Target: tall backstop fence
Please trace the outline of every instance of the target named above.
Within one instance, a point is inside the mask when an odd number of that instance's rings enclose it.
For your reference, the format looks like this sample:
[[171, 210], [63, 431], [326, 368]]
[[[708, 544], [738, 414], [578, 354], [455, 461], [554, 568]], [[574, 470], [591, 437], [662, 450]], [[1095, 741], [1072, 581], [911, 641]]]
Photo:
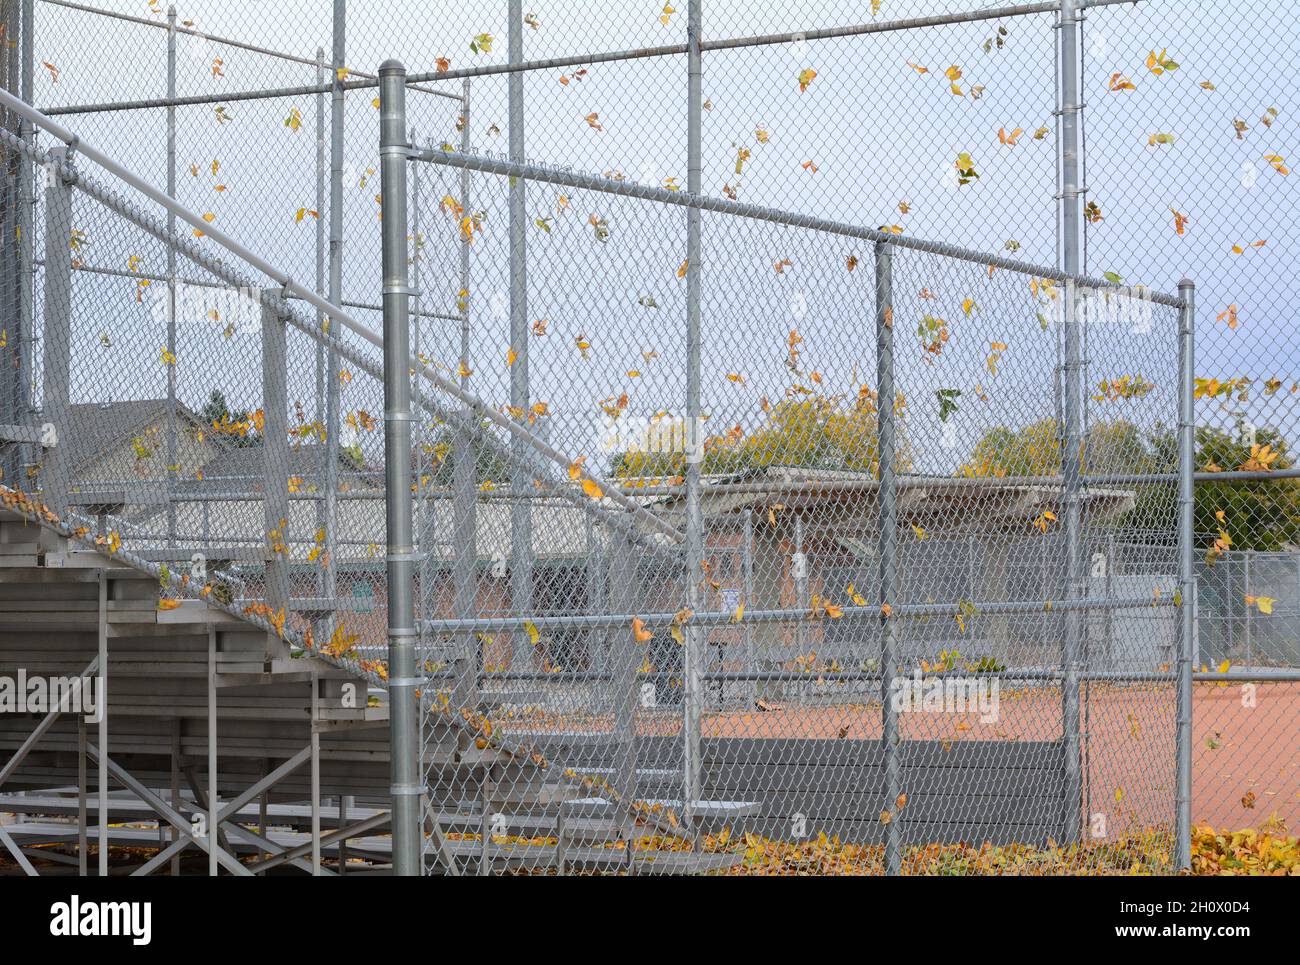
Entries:
[[[401, 872], [528, 867], [679, 870], [664, 853], [741, 857], [743, 865], [922, 873], [1048, 862], [1074, 870], [1173, 870], [1189, 865], [1194, 825], [1293, 827], [1297, 809], [1296, 476], [1289, 445], [1297, 387], [1282, 323], [1297, 297], [1287, 271], [1291, 92], [1266, 84], [1237, 12], [1221, 4], [1055, 2], [984, 8], [935, 0], [770, 11], [694, 2], [660, 12], [529, 10], [513, 1], [438, 16], [396, 1], [348, 13], [342, 0], [194, 22], [182, 11], [131, 12], [57, 0], [4, 3], [6, 100], [0, 399], [4, 485], [36, 494], [75, 530], [132, 554], [181, 595], [199, 593], [372, 674], [393, 719], [394, 864]], [[502, 753], [518, 764], [449, 779], [444, 765]], [[1282, 50], [1297, 28], [1266, 8], [1266, 50]], [[441, 744], [449, 718], [462, 735], [452, 752]]]

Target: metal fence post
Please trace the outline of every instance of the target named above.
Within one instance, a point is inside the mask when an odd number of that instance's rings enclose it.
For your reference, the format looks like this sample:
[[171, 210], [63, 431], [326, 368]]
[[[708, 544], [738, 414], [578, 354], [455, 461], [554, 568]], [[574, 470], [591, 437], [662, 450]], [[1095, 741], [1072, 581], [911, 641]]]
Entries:
[[[478, 476], [474, 418], [471, 407], [463, 405], [453, 435], [453, 505], [452, 509], [453, 581], [453, 612], [458, 619], [471, 619], [477, 616], [478, 578], [477, 494]], [[476, 635], [471, 631], [461, 631], [454, 637], [455, 700], [459, 706], [478, 706], [478, 693]], [[461, 321], [459, 351], [460, 385], [468, 391], [471, 368], [470, 281], [471, 239], [461, 236], [459, 252], [459, 292]], [[471, 150], [470, 121], [470, 80], [463, 83], [463, 123], [460, 146], [464, 154]], [[471, 176], [467, 169], [460, 172], [460, 204], [463, 212], [470, 212]]]
[[[708, 630], [688, 623], [685, 632], [685, 673], [683, 729], [685, 736], [683, 815], [688, 828], [693, 825], [695, 802], [701, 798], [701, 701], [703, 697], [703, 674], [707, 653]], [[686, 428], [692, 441], [699, 437], [701, 413], [701, 210], [691, 206], [687, 209], [686, 382]], [[702, 125], [701, 0], [689, 0], [687, 21], [688, 87], [687, 186], [689, 194], [698, 195], [701, 189], [702, 153]], [[685, 477], [685, 535], [687, 607], [692, 611], [701, 610], [705, 532], [701, 505], [701, 452], [692, 445], [688, 450]]]
[[[345, 143], [345, 93], [342, 85], [345, 66], [346, 0], [334, 0], [331, 55], [332, 83], [330, 114], [330, 165], [328, 275], [328, 302], [340, 306], [342, 299], [343, 213], [343, 174]], [[341, 416], [340, 407], [339, 356], [332, 344], [327, 356], [325, 435], [323, 478], [324, 482], [323, 517], [325, 563], [322, 569], [322, 593], [337, 614], [338, 507]], [[330, 318], [331, 334], [337, 335], [333, 328], [337, 320]], [[336, 620], [330, 619], [331, 628]]]
[[[1248, 549], [1240, 555], [1242, 575], [1242, 593], [1240, 598], [1244, 600], [1253, 595], [1252, 568], [1253, 551]], [[1246, 657], [1246, 663], [1249, 667], [1254, 665], [1253, 644], [1253, 620], [1252, 616], [1253, 608], [1247, 603], [1244, 607], [1244, 616], [1243, 620]], [[1229, 603], [1230, 607], [1236, 604], [1235, 598]]]
[[[530, 404], [527, 300], [526, 185], [524, 179], [511, 179], [509, 186], [509, 345], [517, 355], [510, 369], [511, 405], [518, 421], [525, 422]], [[518, 614], [531, 613], [533, 586], [532, 534], [532, 510], [528, 500], [516, 498], [511, 505], [511, 555], [510, 570], [512, 610]], [[525, 162], [523, 73], [513, 70], [508, 76], [508, 147], [510, 161]], [[523, 0], [508, 0], [508, 63], [515, 65], [523, 62]], [[532, 666], [532, 645], [527, 635], [514, 631], [510, 636], [512, 643], [512, 670], [524, 670]], [[511, 492], [517, 497], [529, 491], [531, 483], [528, 475], [517, 462], [511, 469]], [[512, 439], [512, 451], [521, 460], [527, 455], [521, 440]]]
[[380, 145], [382, 230], [385, 447], [390, 743], [394, 874], [401, 876], [419, 875], [421, 846], [419, 805], [422, 793], [417, 766], [418, 742], [414, 645], [417, 634], [414, 617], [411, 476], [411, 412], [409, 334], [410, 289], [408, 273], [407, 228], [407, 163], [405, 88], [406, 70], [401, 63], [390, 59], [380, 67]]
[[1194, 461], [1195, 455], [1194, 366], [1195, 285], [1185, 278], [1178, 286], [1184, 301], [1179, 320], [1179, 462], [1178, 509], [1179, 587], [1180, 594], [1177, 692], [1177, 729], [1176, 864], [1178, 869], [1191, 868], [1191, 818], [1193, 711], [1193, 656], [1196, 604], [1196, 586], [1194, 572]]
[[897, 602], [898, 546], [896, 492], [895, 398], [893, 349], [892, 272], [893, 247], [884, 241], [875, 244], [875, 323], [877, 354], [878, 406], [879, 530], [878, 542], [881, 619], [881, 653], [880, 657], [882, 738], [885, 768], [885, 809], [893, 815], [885, 827], [885, 867], [887, 875], [896, 876], [902, 873], [902, 834], [896, 803], [902, 791], [899, 725], [896, 708], [893, 703], [896, 662], [895, 622], [889, 611]]
[[277, 548], [289, 546], [288, 442], [286, 352], [286, 331], [273, 300], [264, 298], [261, 309], [261, 347], [263, 422], [262, 434], [264, 531], [268, 534], [279, 533], [278, 539], [273, 539], [266, 567], [265, 599], [272, 609], [289, 608], [290, 602], [288, 550]]
[[[314, 227], [314, 280], [316, 292], [323, 296], [327, 295], [326, 267], [327, 257], [324, 213], [326, 196], [326, 98], [324, 92], [315, 95], [315, 210], [317, 214]], [[327, 365], [325, 344], [317, 341], [314, 350], [315, 359], [314, 402], [313, 418], [316, 424], [316, 438], [319, 444], [318, 454], [328, 450], [322, 436], [327, 430], [325, 404], [327, 384], [332, 379]], [[324, 500], [319, 498], [315, 503], [315, 515], [317, 530], [325, 530], [328, 539]], [[326, 63], [323, 48], [317, 48], [315, 79], [319, 85], [324, 81]], [[325, 582], [324, 567], [318, 567], [315, 582], [315, 596], [325, 597]], [[316, 486], [323, 490], [325, 481], [325, 465], [317, 466]], [[316, 325], [324, 327], [326, 316], [318, 310], [315, 315]], [[328, 633], [321, 635], [328, 640]]]
[[[1064, 297], [1063, 423], [1060, 428], [1062, 457], [1064, 536], [1063, 580], [1066, 601], [1078, 600], [1083, 594], [1081, 570], [1082, 507], [1080, 502], [1082, 441], [1081, 384], [1082, 373], [1081, 336], [1077, 287], [1072, 279], [1066, 279]], [[1060, 18], [1061, 174], [1062, 269], [1069, 275], [1080, 274], [1081, 186], [1079, 182], [1079, 130], [1078, 15], [1077, 0], [1062, 0]], [[1063, 835], [1066, 841], [1078, 840], [1081, 828], [1081, 807], [1079, 681], [1083, 628], [1080, 612], [1072, 608], [1063, 615], [1065, 630], [1062, 649], [1062, 744], [1064, 796]]]
[[[32, 411], [31, 387], [34, 351], [33, 310], [34, 273], [33, 268], [34, 170], [31, 157], [25, 153], [19, 153], [19, 172], [17, 226], [19, 235], [18, 254], [18, 312], [15, 335], [18, 345], [18, 371], [19, 423]], [[33, 104], [34, 44], [35, 17], [33, 0], [22, 0], [20, 15], [21, 23], [20, 50], [20, 95], [25, 102]], [[22, 118], [19, 128], [20, 137], [29, 144], [35, 144], [34, 129], [30, 119]], [[30, 445], [19, 448], [24, 454], [22, 461], [28, 464], [32, 462]]]
[[68, 150], [60, 146], [50, 149], [46, 170], [43, 314], [44, 368], [42, 407], [42, 437], [53, 444], [47, 446], [41, 478], [43, 501], [59, 517], [67, 512], [71, 466], [66, 465], [65, 454], [72, 428], [69, 424], [71, 345], [71, 308], [72, 262], [70, 247], [72, 224], [72, 188], [60, 172]]
[[[0, 317], [4, 321], [6, 336], [17, 320], [19, 307], [20, 256], [17, 248], [9, 242], [18, 234], [18, 177], [21, 171], [21, 152], [13, 152], [6, 147], [0, 155], [0, 237], [4, 237], [4, 245], [0, 252]], [[14, 337], [4, 349], [4, 359], [0, 369], [0, 424], [17, 425], [23, 420], [20, 406], [21, 372], [17, 363], [21, 357], [20, 341], [22, 333], [13, 333]], [[4, 73], [0, 78], [0, 87], [11, 93], [16, 92], [21, 84], [19, 58], [13, 55], [13, 38], [22, 32], [19, 0], [6, 0], [0, 7], [0, 29], [3, 33], [6, 55], [0, 58]], [[4, 479], [20, 480], [18, 448], [9, 447], [5, 457]], [[0, 123], [6, 132], [16, 134], [21, 131], [20, 115], [10, 110], [0, 111]]]
[[[418, 630], [423, 619], [434, 615], [429, 609], [431, 601], [429, 596], [434, 532], [436, 528], [436, 514], [427, 499], [421, 468], [430, 448], [425, 437], [426, 420], [413, 415], [412, 438], [413, 543], [417, 559], [415, 604]], [[410, 194], [411, 280], [411, 352], [416, 359], [425, 357], [424, 352], [421, 311], [421, 293], [423, 289], [423, 251], [420, 165], [409, 171]], [[418, 399], [421, 375], [412, 367], [409, 377], [411, 396]], [[418, 144], [418, 133], [413, 126], [408, 133], [408, 144]], [[418, 642], [423, 647], [424, 636], [421, 630]]]
[[[167, 414], [165, 443], [167, 455], [165, 479], [168, 498], [166, 510], [168, 547], [175, 546], [177, 518], [175, 501], [171, 498], [178, 482], [177, 395], [176, 366], [167, 365]], [[167, 249], [167, 322], [166, 346], [171, 358], [175, 358], [177, 347], [177, 328], [176, 321], [177, 301], [176, 246], [168, 244]], [[176, 195], [176, 106], [168, 106], [166, 116], [167, 196], [174, 199]], [[176, 97], [177, 39], [175, 6], [169, 6], [167, 16], [167, 96], [170, 101]], [[177, 217], [169, 212], [167, 222], [169, 236], [175, 237]]]
[[[624, 803], [636, 800], [638, 795], [637, 752], [637, 719], [642, 700], [637, 678], [641, 663], [642, 645], [636, 641], [629, 622], [613, 625], [607, 632], [614, 724], [615, 756], [613, 767], [613, 781], [616, 791]], [[634, 612], [637, 600], [637, 561], [632, 544], [623, 531], [611, 529], [607, 562], [609, 570], [609, 612], [624, 615]], [[627, 848], [626, 857], [630, 863], [633, 842], [637, 833], [634, 821], [627, 815], [622, 829]], [[647, 684], [648, 692], [653, 693], [654, 684]]]

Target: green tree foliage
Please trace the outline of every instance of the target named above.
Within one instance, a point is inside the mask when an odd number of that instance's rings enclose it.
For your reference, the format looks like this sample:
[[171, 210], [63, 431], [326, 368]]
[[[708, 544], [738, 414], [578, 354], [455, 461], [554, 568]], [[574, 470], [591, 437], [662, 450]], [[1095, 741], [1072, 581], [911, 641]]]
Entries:
[[[456, 430], [449, 426], [442, 426], [432, 442], [421, 447], [416, 460], [422, 486], [438, 488], [450, 487], [453, 483], [456, 448]], [[480, 431], [472, 434], [470, 444], [475, 464], [475, 483], [478, 487], [486, 484], [503, 485], [509, 482], [511, 472], [507, 459], [486, 441], [488, 425], [485, 419], [480, 426]]]
[[[1194, 525], [1198, 541], [1210, 546], [1221, 527], [1229, 533], [1234, 550], [1275, 550], [1287, 544], [1300, 543], [1300, 480], [1279, 479], [1248, 483], [1198, 483], [1195, 492]], [[1085, 471], [1091, 474], [1172, 473], [1178, 468], [1176, 431], [1160, 424], [1149, 434], [1123, 419], [1093, 424], [1085, 438], [1083, 456]], [[1001, 426], [984, 434], [961, 469], [963, 475], [988, 477], [1060, 475], [1060, 441], [1055, 420], [1046, 418], [1017, 430]], [[1287, 441], [1275, 430], [1260, 429], [1252, 442], [1218, 429], [1202, 426], [1196, 430], [1195, 468], [1199, 472], [1230, 471], [1246, 467], [1264, 451], [1278, 455], [1268, 464], [1274, 471], [1294, 466]], [[1123, 530], [1170, 534], [1176, 531], [1177, 487], [1172, 482], [1137, 485], [1135, 508], [1112, 523]]]
[[[878, 445], [876, 396], [864, 388], [851, 403], [839, 397], [816, 396], [785, 400], [769, 408], [761, 425], [748, 435], [736, 427], [706, 439], [702, 471], [707, 474], [724, 474], [765, 467], [792, 467], [847, 470], [875, 474], [878, 470]], [[617, 453], [611, 458], [610, 474], [620, 478], [674, 478], [685, 473], [684, 447], [679, 438], [675, 443], [650, 445]], [[900, 445], [904, 470], [909, 463], [905, 443]], [[659, 437], [674, 438], [670, 432]]]

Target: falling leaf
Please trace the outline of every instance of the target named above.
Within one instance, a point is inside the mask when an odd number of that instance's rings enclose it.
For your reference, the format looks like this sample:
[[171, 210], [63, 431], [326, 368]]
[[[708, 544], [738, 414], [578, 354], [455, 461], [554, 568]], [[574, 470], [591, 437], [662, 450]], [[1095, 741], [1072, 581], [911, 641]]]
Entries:
[[1290, 172], [1288, 167], [1285, 165], [1283, 156], [1278, 154], [1265, 154], [1264, 159], [1269, 162], [1276, 172], [1284, 176], [1288, 176]]
[[968, 152], [960, 152], [954, 164], [958, 172], [958, 181], [960, 185], [966, 185], [971, 183], [980, 177], [974, 166], [972, 158]]
[[1146, 66], [1153, 74], [1158, 75], [1168, 72], [1176, 71], [1179, 67], [1179, 64], [1167, 56], [1167, 49], [1162, 49], [1158, 55], [1153, 49], [1149, 54], [1146, 61]]
[[1170, 210], [1174, 217], [1176, 236], [1185, 236], [1186, 228], [1190, 220], [1188, 216], [1171, 207]]
[[653, 632], [646, 629], [643, 621], [638, 617], [632, 617], [632, 623], [634, 638], [636, 642], [641, 643], [647, 642], [653, 638]]
[[805, 68], [799, 72], [798, 78], [799, 88], [800, 92], [805, 92], [814, 79], [818, 76], [817, 71], [811, 68]]

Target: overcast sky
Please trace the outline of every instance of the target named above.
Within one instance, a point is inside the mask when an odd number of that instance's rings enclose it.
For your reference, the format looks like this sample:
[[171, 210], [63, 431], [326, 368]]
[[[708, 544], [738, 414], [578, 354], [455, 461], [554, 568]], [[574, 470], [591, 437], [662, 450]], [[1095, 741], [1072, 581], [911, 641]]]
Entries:
[[[1038, 16], [708, 54], [704, 57], [704, 192], [866, 226], [899, 225], [906, 233], [1049, 264], [1057, 262], [1053, 17]], [[1280, 4], [1155, 1], [1088, 14], [1084, 87], [1088, 188], [1104, 219], [1089, 226], [1088, 268], [1170, 291], [1185, 274], [1199, 282], [1200, 375], [1296, 378], [1291, 332], [1300, 303], [1294, 272], [1296, 177], [1279, 174], [1264, 155], [1300, 158], [1293, 120], [1297, 97], [1290, 71], [1300, 32]], [[530, 318], [548, 318], [550, 334], [530, 344], [535, 397], [572, 416], [551, 428], [586, 449], [598, 401], [628, 391], [630, 409], [644, 415], [682, 405], [683, 216], [642, 203], [579, 195], [559, 214], [557, 188], [529, 186], [529, 216], [556, 220], [529, 228]], [[764, 396], [775, 402], [798, 381], [784, 366], [790, 329], [804, 335], [802, 373], [822, 376], [821, 392], [850, 394], [874, 378], [869, 252], [834, 237], [711, 216], [705, 220], [705, 396], [720, 421], [754, 426]], [[1050, 415], [1054, 333], [1040, 330], [1025, 279], [985, 279], [979, 271], [918, 261], [900, 268], [908, 285], [899, 296], [900, 384], [912, 396], [912, 433], [936, 448], [932, 469], [949, 469], [934, 391], [961, 388], [960, 438], [971, 442], [993, 425]], [[178, 197], [306, 283], [315, 273], [315, 219], [294, 220], [298, 208], [317, 209], [316, 98], [298, 97], [229, 104], [224, 124], [209, 105], [178, 110]], [[526, 151], [533, 160], [658, 184], [685, 185], [686, 64], [684, 56], [593, 66], [585, 76], [549, 69], [527, 75]], [[38, 63], [36, 102], [42, 106], [158, 96], [166, 90], [165, 32], [40, 3], [36, 54]], [[443, 55], [457, 68], [505, 61], [505, 2], [437, 4], [392, 1], [350, 4], [347, 66], [371, 71], [387, 56], [427, 71]], [[524, 33], [526, 59], [682, 41], [686, 4], [661, 24], [662, 2], [560, 3], [536, 0]], [[495, 404], [506, 398], [505, 187], [497, 178], [477, 177], [472, 208], [488, 215], [474, 252], [475, 388]], [[357, 301], [378, 301], [377, 112], [365, 91], [348, 96], [345, 184], [345, 296]], [[311, 57], [330, 46], [329, 2], [293, 0], [267, 5], [208, 0], [178, 8], [199, 29]], [[1093, 419], [1119, 414], [1146, 423], [1173, 415], [1171, 319], [1158, 315], [1152, 332], [1103, 332], [1093, 344], [1089, 381], [1141, 374], [1159, 387], [1145, 402], [1094, 406]], [[181, 95], [311, 84], [317, 70], [199, 39], [180, 38], [177, 84]], [[870, 3], [717, 1], [706, 7], [704, 35], [713, 38], [872, 21]], [[161, 186], [166, 180], [164, 111], [138, 110], [61, 118], [63, 122]], [[457, 183], [455, 172], [421, 166], [424, 308], [446, 311], [458, 290], [454, 225], [435, 210]], [[508, 143], [504, 77], [473, 81], [469, 127], [476, 150], [502, 152]], [[421, 139], [454, 140], [459, 101], [412, 91], [410, 121]], [[926, 312], [948, 320], [952, 339], [937, 365], [921, 348], [914, 327]], [[955, 0], [884, 0], [878, 20], [984, 6]], [[427, 321], [419, 334], [430, 355], [453, 362], [457, 323]], [[1263, 423], [1292, 420], [1293, 397], [1285, 392], [1251, 404], [1250, 415]], [[99, 6], [164, 21], [139, 0], [96, 0]], [[1143, 63], [1151, 50], [1166, 50], [1179, 68], [1157, 77]], [[968, 151], [980, 179], [955, 184], [953, 160]], [[128, 254], [101, 244], [91, 261], [122, 268]], [[214, 359], [223, 348], [195, 334], [194, 355]], [[995, 377], [987, 365], [993, 342], [1008, 343]], [[473, 54], [469, 42], [483, 32], [493, 35], [492, 50]], [[1110, 90], [1115, 72], [1134, 80], [1137, 90]], [[598, 241], [590, 215], [608, 219], [610, 236]], [[1191, 218], [1183, 236], [1175, 235], [1173, 208]], [[145, 345], [156, 333], [146, 327], [122, 336]], [[203, 370], [184, 383], [201, 392], [212, 373]], [[1236, 304], [1237, 330], [1215, 317]], [[1175, 134], [1171, 145], [1148, 145], [1154, 133]], [[113, 292], [133, 299], [132, 282], [120, 281]], [[999, 143], [998, 129], [1019, 133], [1013, 145]], [[943, 71], [959, 66], [956, 95]], [[855, 253], [864, 263], [849, 273], [844, 260]], [[575, 343], [580, 335], [591, 344], [585, 361]], [[738, 150], [750, 152], [737, 177]], [[803, 92], [799, 75], [817, 71]]]

